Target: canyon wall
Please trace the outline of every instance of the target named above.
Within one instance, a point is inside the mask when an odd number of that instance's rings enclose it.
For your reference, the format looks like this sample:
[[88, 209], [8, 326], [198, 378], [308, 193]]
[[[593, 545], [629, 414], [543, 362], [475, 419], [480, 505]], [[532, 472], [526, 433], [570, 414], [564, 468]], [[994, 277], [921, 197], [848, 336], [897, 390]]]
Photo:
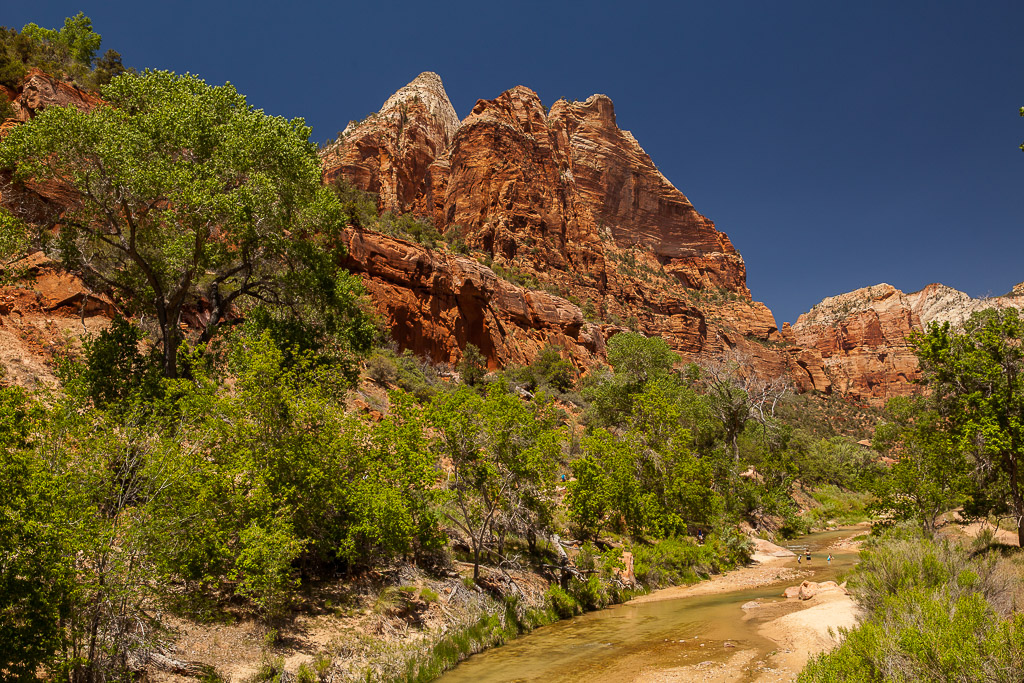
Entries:
[[[769, 308], [751, 299], [743, 260], [728, 238], [665, 178], [632, 135], [618, 127], [611, 99], [597, 94], [582, 102], [557, 101], [547, 110], [534, 91], [519, 85], [490, 100], [480, 100], [460, 122], [437, 74], [423, 73], [388, 99], [379, 112], [348, 126], [336, 142], [321, 150], [326, 180], [341, 180], [378, 196], [380, 210], [428, 217], [439, 231], [464, 241], [471, 255], [460, 255], [368, 231], [353, 231], [347, 267], [362, 274], [378, 310], [401, 346], [442, 361], [457, 361], [467, 342], [481, 347], [492, 366], [528, 362], [543, 343], [557, 343], [581, 366], [601, 358], [605, 341], [620, 330], [633, 329], [661, 337], [688, 359], [716, 357], [726, 352], [747, 359], [765, 374], [791, 374], [800, 389], [829, 390], [814, 349], [795, 349], [780, 333]], [[532, 283], [529, 289], [510, 284], [508, 278]], [[538, 307], [558, 314], [540, 315]]]
[[920, 376], [920, 370], [909, 339], [912, 333], [926, 331], [928, 324], [949, 322], [953, 328], [961, 327], [972, 313], [988, 308], [1024, 308], [1024, 283], [1017, 285], [1007, 296], [975, 299], [962, 292], [940, 284], [931, 284], [917, 292], [906, 294], [892, 286], [884, 283], [825, 299], [800, 317], [789, 333], [796, 344], [803, 348], [815, 350], [822, 357], [822, 368], [837, 391], [858, 399], [878, 404], [893, 396], [908, 395], [920, 390], [914, 383]]
[[[321, 152], [326, 182], [342, 181], [378, 196], [379, 210], [428, 218], [439, 231], [469, 247], [458, 251], [445, 244], [429, 248], [413, 240], [354, 227], [347, 229], [345, 267], [361, 275], [373, 304], [398, 344], [440, 362], [457, 362], [468, 343], [481, 348], [491, 367], [530, 362], [544, 345], [555, 344], [581, 368], [603, 360], [607, 339], [627, 328], [663, 338], [687, 360], [737, 357], [765, 376], [788, 376], [797, 390], [835, 391], [872, 404], [916, 391], [919, 369], [907, 337], [932, 322], [962, 323], [974, 311], [993, 306], [1019, 308], [1024, 301], [1024, 283], [1004, 297], [977, 299], [938, 283], [908, 295], [885, 283], [825, 299], [793, 324], [778, 329], [770, 309], [750, 297], [743, 260], [728, 238], [667, 180], [632, 135], [618, 127], [611, 99], [597, 94], [582, 102], [557, 101], [547, 110], [533, 91], [519, 85], [490, 100], [480, 100], [460, 122], [438, 75], [427, 72], [396, 92], [377, 113], [351, 125]], [[9, 379], [24, 384], [51, 377], [48, 362], [63, 347], [104, 326], [115, 310], [113, 302], [37, 253], [5, 269], [22, 280], [0, 287], [0, 361]], [[49, 106], [74, 106], [87, 111], [101, 103], [97, 97], [33, 68], [19, 89], [2, 91], [16, 115], [0, 125], [0, 136]], [[54, 225], [68, 200], [59, 184], [16, 184], [0, 173], [0, 205], [31, 222]]]

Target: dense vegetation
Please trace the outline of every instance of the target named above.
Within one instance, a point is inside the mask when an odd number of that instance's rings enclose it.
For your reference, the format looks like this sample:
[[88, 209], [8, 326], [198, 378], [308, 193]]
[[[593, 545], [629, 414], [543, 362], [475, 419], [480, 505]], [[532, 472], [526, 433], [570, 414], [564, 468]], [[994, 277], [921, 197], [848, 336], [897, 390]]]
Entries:
[[[928, 392], [925, 396], [891, 401], [875, 436], [876, 447], [898, 458], [887, 475], [875, 481], [876, 509], [885, 516], [880, 528], [902, 522], [913, 526], [896, 526], [865, 554], [850, 584], [867, 616], [838, 649], [813, 661], [801, 676], [801, 681], [1018, 681], [1024, 679], [1024, 615], [1018, 611], [1022, 573], [1019, 553], [1024, 509], [1019, 470], [1024, 447], [1024, 387], [1021, 383], [1024, 355], [1021, 345], [1024, 324], [1015, 308], [974, 313], [961, 332], [953, 332], [948, 324], [933, 326], [915, 340]], [[978, 537], [969, 548], [955, 544], [943, 535], [942, 522], [955, 507], [964, 518], [1008, 519], [1018, 536], [1018, 546], [998, 544], [991, 529]]]
[[[364, 302], [359, 281], [340, 268], [342, 228], [350, 224], [464, 252], [457, 229], [444, 235], [416, 216], [379, 215], [373, 198], [341, 183], [325, 188], [306, 124], [256, 112], [231, 86], [211, 87], [196, 77], [153, 71], [115, 75], [114, 56], [95, 61], [100, 38], [80, 14], [56, 32], [30, 26], [0, 35], [0, 82], [21, 78], [26, 66], [40, 66], [101, 88], [106, 105], [91, 113], [51, 106], [0, 141], [0, 164], [18, 180], [58, 180], [76, 201], [42, 224], [0, 210], [0, 258], [40, 248], [115, 301], [126, 314], [59, 364], [60, 386], [35, 394], [0, 384], [0, 642], [0, 673], [7, 681], [46, 677], [75, 683], [127, 679], [162, 636], [161, 612], [198, 619], [235, 609], [276, 625], [295, 612], [303, 589], [401, 565], [456, 578], [463, 560], [466, 584], [481, 592], [513, 570], [536, 572], [552, 582], [540, 613], [503, 597], [502, 615], [484, 614], [468, 628], [482, 642], [497, 643], [532, 624], [603, 606], [629, 595], [619, 576], [624, 548], [633, 551], [636, 577], [645, 588], [691, 581], [746, 561], [750, 549], [743, 525], [778, 537], [866, 518], [870, 504], [889, 519], [913, 519], [930, 532], [941, 514], [961, 503], [970, 514], [1024, 514], [1017, 468], [1021, 451], [1020, 321], [1012, 311], [977, 316], [961, 336], [939, 327], [918, 340], [931, 398], [892, 402], [875, 444], [898, 460], [889, 471], [843, 434], [863, 435], [870, 413], [834, 402], [821, 414], [814, 398], [794, 396], [782, 378], [760, 377], [742, 357], [685, 366], [663, 340], [623, 331], [608, 341], [607, 365], [581, 373], [556, 346], [544, 347], [530, 365], [490, 372], [480, 350], [468, 345], [456, 369], [390, 349]], [[964, 559], [953, 549], [914, 539], [879, 548], [861, 574], [872, 622], [817, 671], [896, 671], [869, 650], [893, 633], [912, 656], [908, 624], [923, 614], [940, 630], [951, 605], [971, 623], [955, 622], [943, 639], [971, 630], [982, 662], [1001, 640], [1017, 644], [1020, 630], [987, 584], [994, 558]], [[434, 641], [419, 678], [466, 652], [457, 633]], [[404, 599], [393, 584], [379, 594], [381, 613]], [[910, 586], [913, 598], [887, 597], [894, 586]], [[802, 515], [796, 496], [805, 492], [812, 510]]]
[[971, 548], [900, 527], [877, 541], [862, 553], [862, 560], [849, 584], [856, 598], [866, 611], [866, 616], [837, 649], [810, 662], [799, 679], [802, 683], [909, 681], [990, 681], [1009, 682], [1024, 680], [1024, 615], [1018, 612], [1022, 568], [1018, 557], [1003, 555], [1008, 549], [992, 543], [991, 536], [979, 538]]

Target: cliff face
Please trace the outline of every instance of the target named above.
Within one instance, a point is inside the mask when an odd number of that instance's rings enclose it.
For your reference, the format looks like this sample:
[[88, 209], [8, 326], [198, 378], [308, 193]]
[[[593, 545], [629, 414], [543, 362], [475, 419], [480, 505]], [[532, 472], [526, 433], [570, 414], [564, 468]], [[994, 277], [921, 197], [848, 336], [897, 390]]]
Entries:
[[[606, 338], [628, 327], [662, 337], [688, 358], [717, 355], [727, 348], [751, 359], [759, 368], [778, 374], [792, 372], [801, 388], [827, 390], [826, 380], [808, 353], [788, 347], [767, 307], [750, 299], [743, 260], [730, 241], [665, 178], [630, 133], [618, 128], [611, 99], [597, 94], [582, 102], [558, 101], [547, 111], [534, 91], [519, 85], [491, 100], [480, 100], [460, 123], [437, 75], [425, 72], [390, 98], [378, 113], [348, 127], [336, 142], [322, 151], [326, 179], [343, 178], [358, 188], [380, 194], [380, 209], [428, 216], [440, 232], [455, 231], [474, 252], [469, 258], [368, 232], [355, 235], [347, 267], [363, 275], [379, 310], [401, 345], [440, 360], [458, 360], [467, 341], [479, 346], [493, 365], [528, 361], [543, 342], [559, 343], [582, 365], [601, 355]], [[553, 324], [511, 301], [546, 302], [575, 322]], [[536, 284], [510, 298], [506, 281], [494, 273], [513, 273]]]
[[930, 323], [950, 322], [953, 327], [960, 327], [972, 313], [988, 308], [1024, 308], [1024, 287], [1017, 285], [1009, 296], [981, 299], [975, 299], [964, 293], [940, 284], [932, 284], [917, 292], [907, 294], [885, 283], [825, 299], [801, 317], [792, 328], [793, 339], [799, 346], [814, 350], [821, 355], [823, 370], [838, 391], [875, 403], [880, 403], [893, 396], [910, 395], [919, 389], [912, 383], [920, 377], [919, 365], [908, 340], [912, 332], [924, 331]]
[[[531, 361], [544, 344], [556, 344], [581, 367], [603, 358], [608, 338], [628, 328], [661, 337], [688, 360], [727, 356], [743, 359], [765, 376], [787, 375], [798, 390], [836, 391], [873, 403], [915, 391], [919, 370], [907, 338], [933, 321], [959, 325], [976, 309], [1024, 305], [1024, 282], [1005, 297], [979, 300], [937, 283], [908, 295], [884, 283], [824, 300], [792, 325], [778, 329], [770, 309], [749, 297], [743, 260], [729, 240], [664, 177], [630, 133], [618, 128], [611, 99], [597, 94], [582, 102], [557, 101], [548, 112], [533, 91], [520, 86], [478, 103], [460, 123], [438, 76], [426, 72], [388, 99], [379, 113], [349, 125], [339, 140], [322, 151], [326, 179], [340, 178], [379, 195], [382, 210], [430, 217], [438, 230], [457, 232], [473, 251], [467, 256], [368, 231], [348, 230], [346, 267], [362, 276], [375, 305], [399, 344], [438, 361], [457, 362], [468, 342], [482, 349], [491, 367]], [[0, 361], [9, 379], [28, 384], [48, 376], [47, 359], [62, 344], [105, 325], [115, 305], [37, 254], [8, 269], [31, 277], [0, 289]], [[97, 97], [33, 69], [18, 90], [0, 93], [13, 103], [15, 117], [2, 124], [0, 136], [48, 106], [72, 105], [87, 111], [100, 103]], [[29, 221], [52, 225], [69, 200], [58, 185], [15, 184], [0, 174], [0, 205]]]

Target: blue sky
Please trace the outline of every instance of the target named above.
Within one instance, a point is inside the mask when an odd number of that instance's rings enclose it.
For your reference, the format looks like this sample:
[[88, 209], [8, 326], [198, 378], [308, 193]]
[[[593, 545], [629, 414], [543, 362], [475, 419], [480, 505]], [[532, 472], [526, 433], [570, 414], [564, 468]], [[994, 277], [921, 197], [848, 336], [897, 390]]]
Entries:
[[120, 51], [127, 65], [194, 72], [215, 84], [231, 81], [256, 105], [271, 113], [306, 118], [319, 142], [331, 137], [349, 121], [376, 110], [390, 94], [424, 70], [438, 71], [460, 116], [465, 116], [478, 98], [492, 98], [518, 83], [535, 89], [547, 105], [562, 96], [581, 100], [598, 91], [614, 99], [619, 126], [631, 130], [665, 175], [729, 236], [746, 260], [751, 292], [773, 310], [779, 323], [791, 321], [826, 296], [885, 281], [909, 292], [938, 281], [977, 296], [1003, 294], [1024, 277], [1024, 120], [1018, 113], [1024, 102], [1024, 2], [691, 2], [360, 2], [161, 3], [36, 0], [0, 10], [0, 23], [18, 28], [30, 21], [53, 28], [80, 9], [90, 16], [106, 47]]

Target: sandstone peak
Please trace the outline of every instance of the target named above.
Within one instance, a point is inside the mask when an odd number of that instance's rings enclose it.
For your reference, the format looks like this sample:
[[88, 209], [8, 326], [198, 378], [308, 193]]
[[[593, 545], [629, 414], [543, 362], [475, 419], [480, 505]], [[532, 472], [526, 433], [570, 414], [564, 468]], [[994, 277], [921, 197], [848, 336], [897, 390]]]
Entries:
[[917, 292], [907, 294], [889, 284], [882, 283], [825, 299], [800, 317], [791, 330], [798, 345], [819, 352], [825, 374], [839, 391], [864, 400], [880, 403], [892, 396], [911, 394], [918, 390], [914, 382], [921, 374], [910, 338], [913, 333], [923, 331], [932, 323], [948, 323], [959, 328], [974, 312], [989, 308], [1024, 308], [1024, 300], [1014, 296], [974, 298], [963, 292], [938, 283], [929, 284]]
[[[602, 354], [606, 338], [627, 326], [660, 337], [689, 358], [720, 355], [726, 346], [744, 353], [775, 375], [799, 364], [802, 387], [828, 388], [814, 358], [786, 353], [763, 344], [779, 334], [769, 309], [749, 299], [743, 260], [727, 238], [668, 181], [630, 133], [618, 128], [612, 99], [598, 93], [581, 102], [559, 99], [546, 111], [536, 91], [519, 84], [490, 99], [480, 99], [459, 126], [428, 103], [449, 104], [439, 78], [427, 72], [392, 96], [381, 111], [321, 152], [326, 175], [379, 195], [380, 209], [429, 217], [441, 234], [456, 230], [465, 246], [500, 272], [534, 283], [528, 298], [535, 313], [521, 313], [519, 304], [494, 304], [499, 289], [464, 276], [473, 262], [439, 256], [442, 252], [361, 231], [348, 268], [362, 275], [383, 319], [390, 321], [400, 344], [438, 360], [457, 360], [465, 343], [474, 343], [496, 364], [528, 361], [541, 343], [557, 343], [582, 364]], [[545, 290], [578, 303], [555, 305], [536, 293]], [[590, 321], [581, 327], [578, 318], [576, 311], [587, 310]], [[708, 296], [696, 296], [693, 290], [712, 290]]]
[[429, 113], [440, 122], [449, 140], [459, 125], [459, 119], [444, 87], [442, 80], [439, 75], [433, 72], [427, 71], [421, 73], [408, 84], [400, 89], [389, 98], [382, 107], [381, 112], [397, 108], [417, 98], [424, 103]]
[[614, 104], [609, 96], [602, 94], [593, 94], [584, 101], [582, 105], [584, 108], [593, 110], [597, 113], [598, 117], [609, 122], [613, 125], [616, 125], [616, 118], [614, 108]]

